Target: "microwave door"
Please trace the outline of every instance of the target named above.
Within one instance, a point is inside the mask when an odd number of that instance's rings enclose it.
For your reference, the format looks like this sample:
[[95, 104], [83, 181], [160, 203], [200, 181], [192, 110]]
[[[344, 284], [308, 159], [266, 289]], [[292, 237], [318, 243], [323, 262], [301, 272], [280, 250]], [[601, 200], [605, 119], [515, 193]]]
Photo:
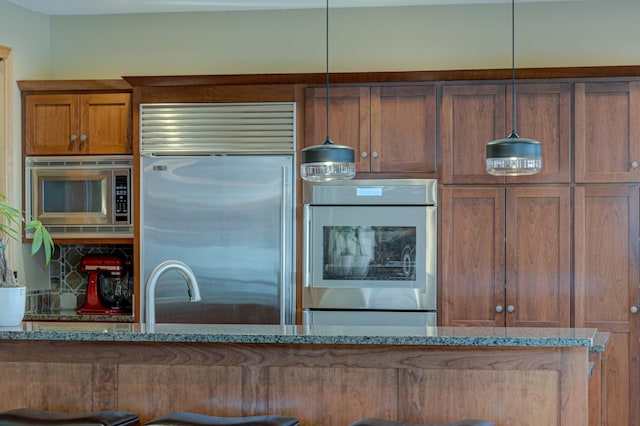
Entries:
[[76, 170], [66, 171], [61, 175], [58, 171], [34, 170], [33, 182], [35, 186], [33, 193], [33, 207], [36, 219], [51, 225], [98, 225], [111, 223], [112, 209], [107, 200], [111, 199], [111, 175], [109, 171], [86, 171]]

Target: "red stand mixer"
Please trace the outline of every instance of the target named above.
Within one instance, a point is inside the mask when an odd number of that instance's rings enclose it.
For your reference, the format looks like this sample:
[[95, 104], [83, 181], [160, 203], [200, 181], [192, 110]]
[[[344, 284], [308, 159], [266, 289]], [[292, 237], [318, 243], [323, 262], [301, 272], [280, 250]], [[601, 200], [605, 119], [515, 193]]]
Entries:
[[124, 295], [127, 289], [128, 281], [123, 275], [124, 267], [124, 262], [119, 256], [109, 255], [89, 254], [84, 256], [81, 262], [81, 271], [88, 274], [88, 282], [85, 300], [82, 306], [77, 310], [78, 314], [108, 314], [131, 313], [131, 305], [127, 306], [127, 301]]

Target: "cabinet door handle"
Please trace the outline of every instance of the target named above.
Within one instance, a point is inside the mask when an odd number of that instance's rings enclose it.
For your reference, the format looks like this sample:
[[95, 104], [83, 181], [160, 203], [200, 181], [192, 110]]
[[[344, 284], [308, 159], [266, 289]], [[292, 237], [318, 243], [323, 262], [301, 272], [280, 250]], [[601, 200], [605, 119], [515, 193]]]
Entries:
[[501, 305], [497, 305], [495, 309], [497, 313], [501, 313], [503, 311], [503, 307]]
[[631, 164], [631, 166], [633, 169], [637, 169], [640, 165], [637, 161], [633, 161]]
[[632, 306], [630, 310], [632, 314], [634, 314], [638, 313], [638, 307], [636, 306]]
[[84, 143], [86, 142], [87, 138], [87, 136], [83, 134], [80, 138], [79, 151], [82, 151]]
[[373, 157], [371, 158], [375, 158], [374, 159], [378, 157], [378, 153], [374, 151], [375, 152], [372, 152], [371, 156]]
[[362, 152], [361, 154], [361, 158], [365, 159], [365, 158], [369, 157], [368, 156], [367, 152]]
[[510, 304], [507, 308], [507, 310], [509, 313], [513, 313], [515, 311], [515, 307], [511, 305]]

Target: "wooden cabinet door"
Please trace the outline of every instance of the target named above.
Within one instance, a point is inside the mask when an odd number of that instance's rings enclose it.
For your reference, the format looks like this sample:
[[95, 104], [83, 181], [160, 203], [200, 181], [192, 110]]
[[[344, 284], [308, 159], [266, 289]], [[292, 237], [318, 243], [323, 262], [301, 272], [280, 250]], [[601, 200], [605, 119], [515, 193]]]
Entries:
[[25, 96], [25, 115], [23, 119], [25, 130], [25, 155], [74, 155], [97, 154], [131, 154], [132, 150], [130, 130], [131, 126], [130, 94], [126, 93], [97, 93], [95, 94], [35, 94]]
[[504, 178], [489, 175], [486, 171], [486, 145], [490, 141], [507, 137], [514, 126], [520, 136], [540, 141], [542, 145], [543, 165], [542, 171], [535, 175], [506, 178], [508, 183], [569, 183], [571, 178], [571, 96], [569, 84], [563, 83], [529, 83], [516, 85], [516, 123], [511, 122], [511, 85], [491, 84], [447, 86], [443, 87], [441, 126], [442, 159], [442, 179], [445, 184], [451, 183], [466, 184], [504, 183]]
[[506, 315], [506, 325], [533, 327], [539, 326], [554, 327], [570, 327], [571, 289], [570, 285], [571, 249], [571, 203], [569, 187], [515, 187], [507, 189], [506, 214]]
[[486, 144], [490, 141], [506, 137], [509, 133], [505, 121], [505, 84], [470, 84], [461, 85], [444, 86], [442, 93], [441, 122], [442, 178], [444, 184], [504, 183], [504, 178], [489, 175], [486, 171]]
[[[370, 171], [375, 172], [406, 172], [433, 173], [437, 172], [436, 157], [436, 91], [435, 86], [391, 86], [387, 87], [371, 87], [371, 136], [370, 151], [367, 155], [370, 159]], [[365, 154], [363, 150], [361, 157]]]
[[575, 179], [576, 183], [619, 182], [640, 182], [640, 82], [604, 82], [600, 83], [575, 83]]
[[640, 353], [638, 318], [639, 314], [633, 311], [638, 305], [640, 220], [639, 215], [639, 190], [637, 186], [616, 186], [575, 187], [575, 327], [593, 327], [612, 334], [603, 357], [603, 425], [614, 426], [621, 425], [640, 426], [639, 388], [640, 384]]
[[25, 155], [64, 155], [78, 150], [79, 138], [79, 111], [78, 94], [35, 94], [25, 96], [24, 116], [23, 121], [24, 125]]
[[[335, 144], [349, 146], [355, 150], [356, 172], [370, 172], [370, 164], [368, 156], [360, 157], [360, 153], [369, 153], [370, 130], [369, 126], [370, 106], [369, 87], [332, 87], [329, 92], [329, 127], [328, 131], [330, 138]], [[326, 103], [326, 88], [307, 88], [305, 92], [305, 147], [322, 144], [327, 136]]]
[[505, 316], [504, 236], [505, 228], [504, 219], [505, 193], [503, 187], [443, 187], [441, 199], [441, 287], [441, 324], [447, 326], [475, 326], [504, 327]]
[[[571, 111], [571, 92], [569, 83], [536, 83], [534, 84], [516, 84], [516, 130], [521, 137], [537, 140], [541, 143], [542, 151], [542, 169], [539, 173], [529, 176], [507, 177], [507, 183], [569, 183], [571, 179], [571, 140], [572, 134]], [[507, 86], [507, 123], [511, 124], [512, 99], [511, 86]]]
[[130, 131], [130, 120], [131, 114], [130, 95], [126, 93], [114, 93], [112, 94], [86, 94], [80, 96], [80, 124], [81, 152], [89, 154], [132, 154]]

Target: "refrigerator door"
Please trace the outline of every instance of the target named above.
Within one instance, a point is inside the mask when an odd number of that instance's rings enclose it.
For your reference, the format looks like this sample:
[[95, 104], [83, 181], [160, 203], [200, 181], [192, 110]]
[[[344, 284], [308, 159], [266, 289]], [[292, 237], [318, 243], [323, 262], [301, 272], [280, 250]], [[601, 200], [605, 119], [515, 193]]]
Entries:
[[148, 276], [156, 265], [169, 259], [182, 261], [191, 267], [199, 284], [202, 301], [190, 304], [185, 283], [180, 273], [169, 271], [161, 276], [156, 287], [156, 323], [210, 323], [289, 324], [294, 323], [294, 200], [293, 155], [256, 156], [238, 156], [170, 156], [146, 157], [142, 158], [141, 199], [141, 293], [144, 294]]

